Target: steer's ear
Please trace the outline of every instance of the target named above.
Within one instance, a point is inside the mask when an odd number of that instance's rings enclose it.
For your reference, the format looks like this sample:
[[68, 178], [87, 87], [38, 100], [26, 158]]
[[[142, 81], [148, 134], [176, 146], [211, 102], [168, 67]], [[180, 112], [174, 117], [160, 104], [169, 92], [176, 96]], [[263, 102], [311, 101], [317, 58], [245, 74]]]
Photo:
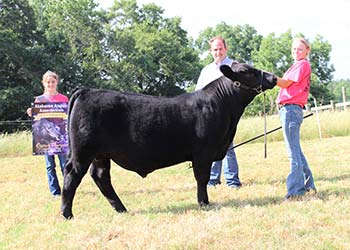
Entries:
[[234, 73], [231, 68], [230, 66], [226, 65], [221, 65], [220, 68], [220, 70], [224, 75], [225, 76], [230, 79], [233, 79]]

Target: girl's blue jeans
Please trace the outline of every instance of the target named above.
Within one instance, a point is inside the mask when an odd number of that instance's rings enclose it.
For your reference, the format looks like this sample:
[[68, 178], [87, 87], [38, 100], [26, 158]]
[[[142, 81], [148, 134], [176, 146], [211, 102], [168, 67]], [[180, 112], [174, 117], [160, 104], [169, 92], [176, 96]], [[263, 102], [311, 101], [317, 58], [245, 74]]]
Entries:
[[302, 151], [300, 143], [300, 129], [303, 119], [303, 111], [301, 107], [297, 105], [288, 105], [282, 107], [280, 111], [280, 118], [282, 125], [283, 133], [285, 141], [287, 151], [290, 162], [290, 172], [287, 178], [287, 197], [291, 195], [303, 195], [311, 189], [315, 189], [315, 186], [313, 176], [306, 159]]
[[[59, 195], [61, 194], [61, 190], [57, 176], [55, 167], [56, 167], [54, 155], [50, 155], [46, 154], [45, 156], [45, 160], [47, 173], [49, 189], [52, 195]], [[59, 161], [60, 163], [60, 167], [62, 175], [63, 175], [64, 171], [64, 167], [66, 160], [66, 154], [58, 154]]]

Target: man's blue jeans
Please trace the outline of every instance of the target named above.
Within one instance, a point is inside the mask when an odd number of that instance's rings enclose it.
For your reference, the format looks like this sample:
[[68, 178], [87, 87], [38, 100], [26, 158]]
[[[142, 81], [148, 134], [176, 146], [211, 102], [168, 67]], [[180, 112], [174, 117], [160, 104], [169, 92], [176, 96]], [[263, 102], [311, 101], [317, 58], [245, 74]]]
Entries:
[[[61, 189], [58, 180], [55, 167], [56, 167], [54, 155], [47, 155], [46, 153], [45, 158], [45, 160], [47, 173], [49, 188], [52, 195], [60, 195], [61, 193]], [[66, 154], [60, 154], [56, 155], [58, 156], [60, 164], [60, 168], [63, 176], [64, 171], [64, 167], [66, 160]]]
[[227, 152], [226, 155], [222, 161], [216, 161], [212, 163], [210, 178], [208, 185], [212, 185], [214, 186], [221, 183], [220, 179], [222, 166], [223, 164], [224, 170], [224, 176], [226, 180], [226, 184], [229, 186], [241, 186], [241, 183], [239, 179], [239, 174], [238, 165], [235, 152], [233, 147], [233, 143], [231, 143]]
[[290, 172], [287, 178], [287, 197], [291, 195], [304, 195], [307, 191], [311, 189], [315, 189], [314, 180], [306, 159], [302, 151], [300, 143], [300, 127], [302, 123], [303, 119], [303, 111], [301, 107], [297, 105], [286, 105], [281, 108], [280, 113], [280, 117], [287, 151], [290, 162]]

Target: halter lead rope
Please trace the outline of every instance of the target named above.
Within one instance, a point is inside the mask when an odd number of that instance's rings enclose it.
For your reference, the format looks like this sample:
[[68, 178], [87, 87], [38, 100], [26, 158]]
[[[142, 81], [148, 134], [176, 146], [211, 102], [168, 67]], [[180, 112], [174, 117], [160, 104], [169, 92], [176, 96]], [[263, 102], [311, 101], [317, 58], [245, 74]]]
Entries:
[[263, 107], [264, 123], [264, 157], [266, 160], [267, 156], [267, 124], [265, 104], [266, 100], [266, 94], [267, 93], [263, 92]]
[[[257, 88], [252, 88], [245, 85], [243, 85], [238, 81], [234, 81], [234, 83], [238, 88], [242, 88], [247, 90], [251, 90], [257, 92], [258, 94], [263, 93], [263, 107], [264, 125], [264, 157], [266, 160], [267, 156], [267, 126], [266, 107], [266, 94], [263, 90], [262, 84], [264, 75], [264, 71], [260, 70], [261, 73], [260, 86], [256, 87]], [[234, 145], [233, 149], [235, 147]]]

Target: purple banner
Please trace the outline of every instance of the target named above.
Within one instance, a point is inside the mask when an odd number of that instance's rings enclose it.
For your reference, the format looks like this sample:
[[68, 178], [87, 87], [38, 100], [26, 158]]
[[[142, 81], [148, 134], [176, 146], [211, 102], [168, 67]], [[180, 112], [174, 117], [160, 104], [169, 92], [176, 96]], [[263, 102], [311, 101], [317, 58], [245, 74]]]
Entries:
[[33, 144], [33, 155], [39, 155], [48, 154], [50, 155], [63, 153], [67, 153], [68, 149], [67, 122], [67, 111], [68, 103], [55, 103], [34, 103], [32, 110], [33, 121], [32, 122]]

